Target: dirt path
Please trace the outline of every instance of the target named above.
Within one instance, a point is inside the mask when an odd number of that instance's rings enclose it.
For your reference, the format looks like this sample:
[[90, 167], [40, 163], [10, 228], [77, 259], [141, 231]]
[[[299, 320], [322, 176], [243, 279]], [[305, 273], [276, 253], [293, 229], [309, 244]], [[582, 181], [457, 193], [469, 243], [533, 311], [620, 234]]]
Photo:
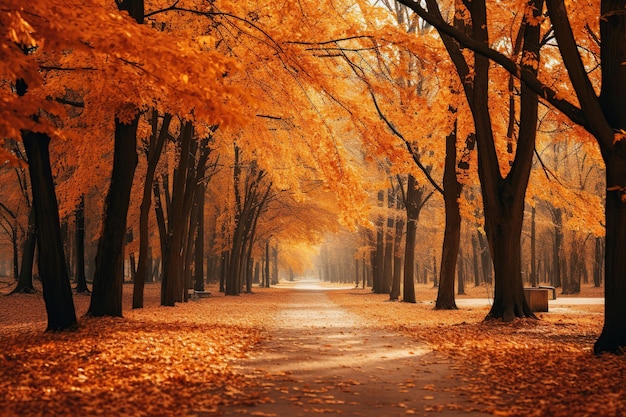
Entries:
[[386, 416], [426, 415], [447, 416], [487, 416], [481, 413], [463, 411], [472, 407], [465, 399], [449, 391], [455, 383], [452, 367], [446, 360], [400, 334], [378, 328], [333, 303], [322, 289], [304, 289], [296, 287], [285, 296], [285, 302], [280, 306], [271, 329], [271, 339], [261, 345], [258, 351], [242, 364], [241, 371], [251, 378], [258, 378], [263, 390], [259, 395], [259, 403], [245, 407], [228, 407], [221, 410], [222, 415], [287, 416], [291, 417], [315, 415]]

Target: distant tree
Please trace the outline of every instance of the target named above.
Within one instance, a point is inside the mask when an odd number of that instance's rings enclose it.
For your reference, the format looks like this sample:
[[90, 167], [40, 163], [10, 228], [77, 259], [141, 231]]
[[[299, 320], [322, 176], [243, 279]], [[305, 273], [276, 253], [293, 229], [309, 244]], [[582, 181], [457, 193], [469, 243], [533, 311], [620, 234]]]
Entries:
[[90, 292], [87, 285], [85, 270], [85, 203], [84, 194], [81, 194], [75, 212], [75, 235], [76, 243], [75, 241], [76, 251], [76, 275], [75, 279], [76, 283], [75, 291], [78, 293], [84, 293], [89, 294]]

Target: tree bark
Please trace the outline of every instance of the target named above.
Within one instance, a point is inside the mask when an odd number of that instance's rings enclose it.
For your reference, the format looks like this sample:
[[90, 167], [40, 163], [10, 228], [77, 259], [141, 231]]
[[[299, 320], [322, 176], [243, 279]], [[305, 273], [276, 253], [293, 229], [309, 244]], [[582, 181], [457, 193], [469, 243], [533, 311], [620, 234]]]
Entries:
[[455, 120], [452, 132], [446, 138], [446, 155], [445, 160], [443, 185], [444, 195], [445, 217], [446, 221], [445, 226], [444, 235], [438, 292], [435, 309], [457, 309], [454, 292], [455, 270], [459, 250], [461, 227], [461, 219], [458, 199], [462, 190], [462, 186], [458, 181], [456, 173], [456, 149], [457, 129]]
[[476, 235], [472, 234], [471, 238], [472, 250], [472, 258], [474, 277], [474, 284], [476, 288], [481, 285], [480, 279], [480, 275], [478, 259], [479, 258], [478, 249], [478, 245]]
[[[376, 230], [376, 237], [375, 254], [373, 258], [373, 286], [372, 291], [375, 293], [384, 293], [384, 218], [381, 212], [377, 215]], [[384, 191], [378, 191], [378, 207], [382, 210], [384, 203]]]
[[464, 287], [465, 289], [466, 271], [466, 266], [464, 257], [462, 249], [460, 247], [458, 254], [457, 261], [458, 265], [457, 270], [457, 276], [458, 288], [457, 292], [460, 296], [465, 294]]
[[[169, 258], [168, 253], [169, 239], [163, 206], [163, 204], [160, 185], [158, 181], [154, 181], [153, 189], [155, 216], [159, 233], [159, 240], [161, 256], [161, 283], [164, 278], [164, 272], [167, 267], [167, 262]], [[166, 182], [166, 176], [163, 177], [164, 188], [167, 187]]]
[[277, 285], [279, 281], [278, 272], [278, 244], [276, 243], [274, 247], [272, 249], [272, 256], [273, 260], [272, 265], [272, 275], [271, 284], [276, 285]]
[[[606, 166], [606, 182], [607, 186], [606, 205], [605, 290], [605, 323], [601, 334], [594, 347], [594, 353], [611, 352], [623, 353], [626, 346], [626, 275], [626, 148], [624, 140], [614, 141], [608, 136], [597, 139], [613, 145], [602, 153]], [[626, 109], [622, 102], [626, 94], [626, 43], [624, 39], [626, 32], [626, 0], [602, 0], [601, 5], [600, 32], [601, 38], [602, 86], [599, 101], [606, 119], [615, 132], [626, 130]]]
[[180, 151], [179, 150], [180, 159], [174, 177], [171, 202], [171, 208], [168, 208], [168, 232], [167, 265], [163, 272], [163, 280], [161, 290], [161, 306], [174, 306], [176, 301], [180, 301], [185, 290], [182, 280], [182, 270], [181, 257], [183, 256], [184, 232], [188, 225], [188, 219], [185, 215], [185, 194], [188, 177], [188, 171], [193, 133], [193, 126], [191, 122], [184, 122], [179, 141]]
[[493, 283], [493, 268], [491, 260], [491, 254], [483, 232], [481, 230], [477, 230], [477, 236], [479, 244], [480, 252], [481, 267], [483, 276], [483, 281], [490, 285]]
[[602, 276], [603, 258], [604, 260], [603, 251], [603, 237], [595, 237], [594, 252], [593, 275], [594, 287], [600, 287], [602, 282]]
[[384, 260], [383, 273], [383, 280], [382, 293], [386, 294], [390, 294], [393, 270], [393, 262], [392, 264], [393, 256], [393, 231], [394, 219], [389, 215], [387, 218], [387, 226], [385, 230]]
[[551, 277], [551, 285], [555, 287], [562, 287], [564, 271], [562, 271], [563, 245], [562, 210], [559, 208], [551, 207], [550, 210], [552, 214], [554, 222], [553, 237], [554, 235], [553, 244], [553, 265]]
[[406, 234], [403, 291], [403, 297], [402, 301], [406, 302], [415, 303], [416, 301], [414, 282], [415, 280], [415, 248], [417, 223], [420, 211], [423, 204], [423, 187], [417, 187], [415, 177], [410, 174], [408, 175], [406, 192], [404, 197], [407, 216], [407, 230]]
[[265, 243], [265, 266], [264, 279], [265, 281], [263, 287], [269, 288], [270, 286], [270, 251], [269, 238], [268, 238]]
[[78, 293], [90, 293], [90, 292], [87, 286], [85, 268], [85, 248], [84, 244], [85, 236], [85, 221], [84, 212], [85, 214], [84, 194], [81, 194], [80, 199], [75, 214], [76, 229], [75, 233], [76, 243], [76, 284], [75, 291]]
[[[405, 223], [401, 217], [397, 216], [395, 220], [394, 246], [393, 259], [393, 275], [392, 286], [390, 294], [390, 300], [398, 300], [400, 295], [400, 287], [402, 276], [402, 267], [401, 244]], [[397, 202], [397, 208], [401, 209], [400, 198], [396, 198]], [[358, 278], [357, 279], [356, 285], [358, 288]], [[358, 260], [356, 265], [358, 269]], [[358, 271], [356, 276], [358, 277]]]
[[531, 248], [530, 249], [530, 282], [532, 287], [537, 287], [539, 283], [537, 274], [536, 255], [536, 223], [535, 219], [536, 215], [536, 210], [534, 206], [531, 209], [531, 229], [530, 244]]
[[154, 110], [152, 116], [152, 133], [146, 151], [147, 166], [140, 209], [139, 228], [140, 237], [138, 261], [137, 266], [137, 278], [134, 282], [132, 308], [143, 308], [144, 298], [144, 286], [150, 272], [149, 260], [149, 213], [151, 206], [152, 189], [154, 185], [154, 176], [167, 135], [172, 116], [166, 113], [158, 131], [158, 113]]
[[106, 198], [99, 244], [97, 252], [91, 301], [87, 315], [92, 316], [107, 316], [122, 317], [122, 299], [124, 251], [126, 235], [126, 225], [132, 185], [135, 169], [138, 162], [136, 147], [137, 128], [139, 119], [139, 114], [129, 123], [124, 123], [116, 119], [115, 124], [114, 158], [110, 186]]
[[35, 253], [36, 241], [37, 237], [36, 233], [35, 216], [34, 207], [31, 206], [28, 222], [28, 226], [25, 240], [22, 247], [22, 256], [17, 286], [10, 293], [27, 293], [31, 294], [36, 292], [33, 285], [33, 269]]
[[204, 281], [205, 283], [204, 272], [204, 224], [205, 215], [204, 211], [205, 201], [205, 183], [201, 183], [196, 186], [195, 197], [198, 212], [196, 222], [196, 232], [194, 248], [194, 262], [195, 270], [194, 289], [197, 291], [205, 291]]
[[58, 207], [49, 157], [49, 146], [50, 138], [47, 134], [23, 131], [22, 136], [25, 149], [28, 158], [36, 226], [37, 231], [38, 259], [39, 274], [42, 282], [44, 299], [48, 318], [47, 330], [52, 331], [71, 329], [76, 327], [77, 321], [67, 269], [61, 236]]
[[[524, 199], [532, 163], [536, 133], [538, 105], [538, 97], [525, 83], [521, 87], [519, 133], [515, 157], [509, 173], [505, 179], [501, 177], [490, 124], [485, 123], [489, 118], [474, 111], [477, 133], [478, 144], [479, 174], [483, 191], [486, 231], [493, 259], [495, 274], [494, 302], [487, 318], [491, 319], [495, 318], [510, 321], [517, 317], [535, 317], [525, 300], [521, 273], [521, 246], [520, 242], [524, 210]], [[489, 86], [488, 68], [489, 64], [488, 59], [479, 55], [475, 55], [477, 77], [474, 89], [474, 104], [477, 109], [488, 109], [487, 98]], [[524, 30], [524, 39], [522, 56], [531, 57], [539, 62], [539, 41], [540, 29], [539, 25], [527, 24]], [[472, 2], [473, 31], [482, 42], [489, 42], [486, 27], [486, 11], [484, 1]], [[543, 0], [530, 0], [527, 4], [531, 8], [534, 18], [540, 16], [543, 10]], [[521, 70], [537, 75], [537, 67], [531, 61], [521, 63]], [[489, 148], [486, 154], [484, 147]]]
[[[101, 234], [96, 256], [91, 303], [86, 315], [92, 316], [122, 316], [122, 300], [124, 253], [127, 215], [130, 202], [130, 194], [135, 171], [138, 161], [136, 149], [137, 139], [137, 128], [140, 115], [138, 110], [130, 123], [125, 123], [115, 118], [114, 160], [110, 186], [105, 202], [105, 211], [103, 217]], [[118, 10], [127, 10], [132, 18], [139, 24], [144, 24], [144, 0], [125, 0], [117, 3]]]

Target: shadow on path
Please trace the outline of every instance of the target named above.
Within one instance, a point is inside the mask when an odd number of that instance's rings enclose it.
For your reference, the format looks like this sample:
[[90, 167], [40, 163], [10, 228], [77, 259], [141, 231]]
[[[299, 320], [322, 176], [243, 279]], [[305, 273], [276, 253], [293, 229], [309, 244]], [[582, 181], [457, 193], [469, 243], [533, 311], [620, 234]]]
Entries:
[[382, 416], [430, 415], [437, 416], [488, 416], [471, 410], [473, 406], [467, 400], [452, 391], [456, 381], [448, 361], [427, 348], [401, 335], [369, 323], [334, 304], [326, 295], [325, 291], [312, 288], [302, 289], [295, 287], [280, 306], [270, 330], [271, 339], [261, 344], [256, 352], [241, 364], [240, 372], [256, 380], [261, 389], [257, 401], [249, 406], [224, 407], [219, 411], [223, 415], [279, 416], [291, 417], [317, 415]]

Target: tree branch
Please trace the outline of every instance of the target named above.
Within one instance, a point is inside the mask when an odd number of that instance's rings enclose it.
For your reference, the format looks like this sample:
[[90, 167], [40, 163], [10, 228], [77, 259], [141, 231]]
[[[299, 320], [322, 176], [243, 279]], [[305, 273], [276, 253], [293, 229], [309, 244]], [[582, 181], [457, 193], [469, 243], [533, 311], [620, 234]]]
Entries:
[[83, 108], [85, 107], [85, 103], [83, 102], [81, 102], [73, 101], [58, 97], [57, 97], [53, 100], [59, 103], [69, 105], [74, 107]]
[[416, 164], [424, 174], [433, 187], [441, 194], [443, 195], [443, 189], [435, 181], [430, 174], [428, 169], [422, 164], [417, 153], [413, 148], [412, 144], [405, 138], [386, 117], [382, 112], [375, 97], [374, 93], [370, 90], [370, 94], [372, 98], [373, 102], [378, 113], [381, 118], [387, 125], [394, 135], [401, 139], [404, 143], [409, 153], [411, 154], [412, 158]]
[[448, 35], [464, 46], [483, 56], [487, 57], [498, 64], [507, 71], [525, 83], [540, 97], [547, 101], [562, 113], [575, 123], [580, 125], [593, 134], [594, 130], [583, 111], [568, 101], [559, 97], [557, 93], [548, 86], [544, 84], [535, 76], [527, 71], [523, 71], [520, 66], [503, 54], [491, 48], [487, 45], [471, 38], [461, 31], [453, 27], [442, 19], [437, 17], [431, 12], [427, 11], [418, 3], [416, 3], [412, 0], [396, 0], [412, 10], [428, 23], [435, 27], [441, 35]]

